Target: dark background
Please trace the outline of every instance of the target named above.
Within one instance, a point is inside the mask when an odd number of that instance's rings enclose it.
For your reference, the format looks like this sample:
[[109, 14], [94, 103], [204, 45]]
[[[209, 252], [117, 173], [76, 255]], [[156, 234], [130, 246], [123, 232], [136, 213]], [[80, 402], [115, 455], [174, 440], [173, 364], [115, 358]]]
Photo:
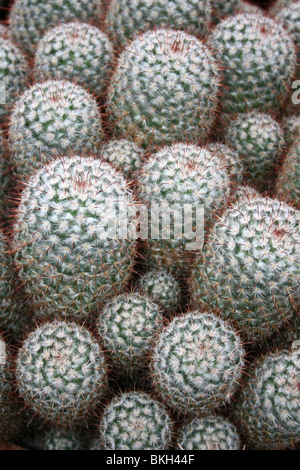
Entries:
[[[10, 0], [6, 0], [1, 2], [3, 5], [4, 6], [0, 7], [0, 20], [4, 20], [6, 19], [9, 7], [9, 5], [13, 2]], [[275, 0], [251, 0], [250, 4], [251, 3], [262, 6], [265, 8], [266, 8], [277, 1]], [[225, 2], [227, 1], [225, 0], [224, 0]]]

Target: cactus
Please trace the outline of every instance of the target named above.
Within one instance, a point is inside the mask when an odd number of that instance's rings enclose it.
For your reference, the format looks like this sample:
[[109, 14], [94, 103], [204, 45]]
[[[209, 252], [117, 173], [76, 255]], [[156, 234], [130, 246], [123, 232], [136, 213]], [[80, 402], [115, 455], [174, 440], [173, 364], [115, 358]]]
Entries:
[[140, 168], [143, 162], [143, 149], [138, 146], [135, 142], [125, 139], [118, 140], [111, 140], [102, 146], [101, 151], [101, 156], [105, 157], [115, 168], [122, 170], [127, 177], [132, 178], [134, 173]]
[[166, 269], [161, 268], [151, 269], [139, 277], [137, 284], [137, 289], [144, 295], [148, 295], [161, 307], [162, 311], [167, 312], [177, 310], [180, 304], [181, 294], [180, 284], [174, 275]]
[[96, 151], [102, 137], [101, 116], [95, 99], [83, 88], [68, 81], [50, 79], [43, 83], [36, 84], [23, 93], [15, 105], [10, 117], [10, 122], [8, 136], [12, 163], [15, 172], [20, 178], [24, 178], [31, 174], [34, 169], [39, 169], [56, 154], [66, 153], [72, 150], [76, 152], [87, 152]]
[[[123, 176], [110, 167], [108, 163], [89, 157], [73, 156], [55, 160], [31, 176], [21, 196], [20, 204], [15, 214], [14, 221], [12, 247], [18, 278], [22, 284], [31, 303], [41, 315], [52, 314], [81, 319], [87, 317], [96, 311], [100, 302], [123, 290], [131, 274], [134, 261], [136, 240], [121, 237], [116, 219], [120, 216], [122, 210], [134, 204], [134, 199]], [[128, 225], [133, 220], [129, 214]]]
[[286, 156], [281, 169], [278, 174], [275, 191], [278, 197], [283, 200], [297, 207], [300, 207], [300, 144], [298, 140], [290, 149]]
[[235, 415], [240, 428], [251, 448], [272, 450], [283, 449], [297, 443], [300, 439], [299, 402], [299, 372], [300, 350], [289, 352], [284, 350], [279, 352], [269, 354], [257, 360], [247, 375], [248, 378], [236, 404]]
[[46, 79], [50, 78], [59, 79], [66, 79], [74, 81], [95, 94], [101, 96], [106, 88], [108, 77], [113, 58], [113, 48], [105, 33], [101, 31], [96, 27], [83, 23], [74, 22], [66, 24], [62, 24], [49, 30], [38, 43], [35, 55], [35, 76], [40, 79]]
[[63, 426], [69, 426], [86, 421], [97, 405], [102, 395], [106, 385], [106, 367], [104, 359], [104, 354], [97, 342], [86, 328], [75, 323], [55, 320], [40, 325], [31, 331], [18, 350], [15, 368], [15, 375], [19, 393], [31, 411], [37, 414], [48, 422]]
[[149, 351], [155, 335], [162, 325], [163, 318], [159, 306], [148, 297], [140, 295], [139, 293], [131, 293], [117, 296], [108, 303], [98, 317], [97, 322], [98, 330], [105, 349], [108, 353], [113, 364], [120, 372], [135, 376], [147, 363]]
[[214, 143], [208, 144], [207, 148], [211, 153], [224, 161], [224, 166], [229, 174], [233, 183], [238, 184], [243, 181], [244, 169], [244, 163], [237, 151], [233, 148], [232, 148], [227, 145], [218, 142]]
[[111, 0], [109, 7], [106, 22], [108, 29], [117, 44], [121, 45], [133, 39], [137, 32], [144, 32], [152, 27], [166, 27], [170, 26], [177, 30], [182, 29], [189, 33], [193, 33], [197, 35], [206, 36], [208, 32], [208, 28], [211, 21], [212, 5], [211, 0], [193, 0], [189, 1], [175, 0], [172, 2], [167, 2], [163, 0]]
[[284, 134], [279, 124], [268, 114], [253, 112], [246, 114], [239, 114], [230, 124], [225, 139], [227, 143], [239, 153], [243, 160], [247, 180], [255, 185], [258, 189], [264, 189], [273, 173], [284, 146]]
[[240, 0], [228, 0], [224, 2], [223, 0], [213, 0], [213, 22], [216, 24], [226, 17], [231, 15], [235, 15], [241, 12], [255, 12], [259, 11], [258, 8], [250, 4], [246, 1]]
[[198, 141], [201, 137], [205, 137], [211, 129], [217, 109], [220, 86], [219, 67], [208, 47], [194, 37], [184, 32], [164, 29], [160, 29], [137, 36], [120, 55], [119, 60], [108, 90], [108, 107], [110, 122], [114, 129], [115, 135], [122, 137], [131, 136], [139, 143], [145, 146], [167, 143], [172, 144], [174, 140]]
[[163, 406], [148, 395], [144, 393], [131, 392], [122, 394], [122, 395], [113, 399], [104, 410], [99, 429], [100, 431], [100, 440], [105, 450], [167, 450], [170, 443], [172, 428], [172, 424], [171, 420]]
[[216, 50], [216, 56], [224, 67], [224, 95], [222, 101], [222, 109], [225, 114], [245, 113], [254, 110], [263, 112], [272, 111], [277, 112], [287, 98], [296, 66], [296, 52], [292, 37], [279, 22], [260, 14], [242, 13], [233, 17], [229, 17], [216, 26], [209, 39], [208, 44]]
[[177, 440], [177, 447], [181, 450], [239, 450], [241, 445], [239, 436], [236, 427], [229, 421], [219, 416], [208, 415], [207, 417], [197, 418], [187, 423], [184, 423], [180, 430]]
[[190, 280], [192, 301], [195, 306], [204, 306], [215, 307], [224, 318], [236, 321], [239, 327], [251, 341], [267, 338], [283, 326], [287, 322], [293, 319], [299, 306], [299, 253], [297, 252], [300, 239], [299, 222], [299, 212], [279, 200], [244, 194], [223, 215], [213, 228], [203, 252], [198, 255]]
[[47, 451], [56, 450], [62, 451], [63, 450], [67, 451], [84, 450], [86, 449], [87, 445], [84, 438], [80, 434], [73, 431], [67, 430], [55, 429], [55, 428], [48, 431], [43, 438], [43, 450], [49, 450]]
[[15, 0], [9, 14], [9, 24], [10, 36], [18, 43], [22, 44], [22, 48], [27, 52], [32, 52], [39, 40], [47, 29], [56, 25], [60, 22], [69, 22], [76, 19], [89, 23], [99, 21], [101, 13], [101, 2], [97, 0]]
[[[224, 161], [204, 148], [182, 143], [164, 147], [152, 155], [143, 166], [139, 175], [140, 190], [141, 198], [150, 204], [151, 216], [155, 207], [163, 207], [170, 208], [178, 203], [181, 207], [188, 205], [195, 208], [203, 203], [204, 209], [205, 223], [209, 222], [226, 201], [230, 192], [230, 180]], [[184, 233], [180, 239], [176, 233], [178, 228], [181, 235], [183, 223], [188, 222], [182, 218], [175, 217], [171, 229], [169, 239], [166, 239], [166, 227], [162, 226], [158, 241], [153, 239], [153, 234], [151, 234], [148, 246], [150, 251], [149, 256], [156, 263], [161, 264], [159, 258], [162, 251], [162, 256], [168, 255], [169, 259], [168, 268], [177, 264], [182, 267], [184, 263], [184, 251], [187, 247], [190, 235]]]
[[245, 353], [242, 341], [232, 326], [227, 322], [211, 313], [200, 313], [196, 311], [173, 319], [159, 335], [154, 346], [151, 361], [151, 372], [153, 384], [157, 393], [164, 402], [177, 412], [196, 416], [231, 402], [242, 375]]
[[12, 394], [13, 390], [12, 383], [13, 383], [13, 379], [11, 371], [11, 352], [3, 335], [0, 334], [0, 441], [2, 440], [7, 442], [12, 441], [19, 437], [21, 429], [22, 421], [19, 410], [16, 405]]
[[28, 76], [29, 69], [27, 60], [19, 48], [10, 40], [6, 38], [1, 33], [0, 38], [0, 80], [1, 85], [0, 108], [0, 118], [1, 120], [9, 114], [10, 108], [18, 95], [25, 87]]
[[282, 127], [284, 131], [286, 146], [289, 147], [294, 144], [298, 141], [300, 140], [300, 116], [293, 115], [284, 118], [282, 123]]

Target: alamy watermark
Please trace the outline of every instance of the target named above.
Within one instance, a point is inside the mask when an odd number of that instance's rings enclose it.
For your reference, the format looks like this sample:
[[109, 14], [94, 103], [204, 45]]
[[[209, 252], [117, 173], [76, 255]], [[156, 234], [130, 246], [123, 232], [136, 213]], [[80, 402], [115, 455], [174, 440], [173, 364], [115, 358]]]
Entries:
[[120, 203], [121, 204], [111, 204], [106, 212], [105, 217], [102, 217], [97, 229], [97, 237], [101, 239], [119, 239], [166, 240], [172, 240], [177, 241], [181, 240], [184, 249], [189, 251], [198, 250], [202, 248], [204, 241], [204, 205], [178, 204], [169, 205], [165, 204], [153, 204], [149, 205], [141, 204], [128, 205]]

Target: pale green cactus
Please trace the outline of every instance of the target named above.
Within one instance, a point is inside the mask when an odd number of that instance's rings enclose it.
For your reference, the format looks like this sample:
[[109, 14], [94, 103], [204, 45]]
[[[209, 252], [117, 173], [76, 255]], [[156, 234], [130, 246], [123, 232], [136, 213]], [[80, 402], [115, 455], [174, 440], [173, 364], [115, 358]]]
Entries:
[[144, 152], [142, 148], [138, 146], [135, 142], [125, 139], [120, 139], [118, 140], [111, 140], [103, 145], [100, 152], [103, 157], [116, 168], [124, 172], [124, 173], [129, 179], [133, 178], [135, 172], [142, 166], [143, 162], [143, 156]]
[[161, 268], [154, 268], [139, 276], [137, 284], [137, 289], [145, 295], [149, 296], [161, 307], [164, 312], [176, 311], [180, 308], [181, 290], [180, 285], [178, 280], [169, 270]]
[[284, 159], [283, 164], [278, 173], [275, 191], [277, 195], [280, 199], [289, 203], [296, 207], [300, 207], [300, 143], [297, 139], [297, 143], [292, 146], [287, 154]]

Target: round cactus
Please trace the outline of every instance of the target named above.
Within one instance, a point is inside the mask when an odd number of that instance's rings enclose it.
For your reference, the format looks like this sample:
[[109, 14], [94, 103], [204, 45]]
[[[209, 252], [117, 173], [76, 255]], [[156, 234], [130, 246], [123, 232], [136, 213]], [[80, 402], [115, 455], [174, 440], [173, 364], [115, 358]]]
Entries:
[[167, 450], [170, 443], [172, 428], [172, 423], [170, 418], [162, 405], [154, 400], [148, 395], [144, 393], [130, 392], [132, 393], [126, 393], [116, 398], [105, 408], [99, 428], [100, 432], [100, 442], [102, 442], [104, 450]]
[[143, 296], [137, 293], [119, 295], [111, 300], [104, 308], [97, 320], [98, 330], [105, 348], [109, 355], [113, 364], [119, 371], [132, 375], [136, 375], [147, 363], [148, 355], [152, 345], [155, 335], [162, 325], [163, 319], [159, 306], [146, 296]]
[[35, 169], [39, 168], [55, 155], [73, 150], [81, 153], [95, 151], [101, 140], [102, 135], [101, 116], [96, 101], [85, 89], [68, 81], [52, 80], [36, 84], [26, 91], [22, 95], [16, 103], [10, 117], [9, 134], [9, 144], [12, 154], [11, 158], [15, 173], [26, 177]]
[[296, 67], [296, 54], [292, 36], [281, 23], [259, 14], [243, 13], [229, 17], [216, 26], [208, 42], [216, 50], [216, 56], [224, 67], [224, 95], [222, 101], [222, 108], [225, 113], [245, 113], [251, 110], [256, 110], [264, 112], [268, 110], [278, 111], [281, 105], [288, 98], [288, 93]]
[[227, 145], [220, 143], [212, 143], [207, 146], [207, 150], [208, 150], [215, 156], [223, 160], [224, 166], [229, 174], [233, 183], [237, 184], [243, 182], [244, 169], [244, 165], [242, 160], [239, 154], [236, 150], [232, 148]]
[[164, 29], [159, 29], [137, 36], [121, 54], [108, 91], [108, 109], [115, 134], [122, 137], [130, 135], [139, 143], [146, 145], [153, 144], [172, 143], [176, 140], [198, 141], [201, 137], [205, 137], [212, 127], [218, 104], [218, 96], [220, 89], [219, 67], [209, 49], [200, 41], [194, 37], [184, 32]]
[[160, 398], [174, 410], [183, 414], [198, 415], [211, 409], [218, 408], [231, 401], [242, 375], [245, 353], [241, 339], [229, 323], [210, 313], [193, 312], [181, 317], [175, 317], [171, 322], [159, 335], [153, 350], [151, 362], [151, 373], [154, 386]]
[[9, 26], [10, 36], [18, 43], [22, 44], [22, 48], [28, 52], [32, 52], [41, 37], [48, 28], [56, 25], [60, 22], [68, 22], [75, 19], [78, 19], [84, 22], [93, 22], [99, 20], [101, 13], [101, 2], [98, 0], [68, 0], [64, 1], [60, 0], [16, 0], [13, 4], [9, 14]]
[[235, 15], [241, 12], [254, 12], [258, 11], [258, 8], [250, 4], [246, 1], [240, 0], [226, 0], [225, 2], [222, 0], [213, 0], [213, 23], [219, 23], [223, 19], [231, 15]]
[[169, 311], [178, 310], [180, 306], [181, 291], [179, 282], [173, 274], [166, 269], [161, 268], [151, 269], [147, 272], [139, 277], [137, 285], [138, 290], [144, 294], [150, 297], [161, 307], [164, 312]]
[[282, 127], [284, 131], [285, 136], [285, 140], [288, 147], [294, 144], [298, 141], [300, 140], [300, 116], [293, 115], [284, 118], [282, 123]]
[[0, 38], [0, 81], [1, 85], [0, 94], [0, 118], [3, 118], [8, 115], [11, 107], [19, 93], [21, 93], [26, 84], [29, 69], [27, 61], [24, 55], [14, 43], [8, 39], [4, 38], [1, 33]]
[[[30, 179], [21, 195], [20, 204], [15, 214], [13, 241], [14, 260], [19, 280], [22, 284], [31, 302], [42, 315], [52, 313], [73, 318], [84, 318], [96, 311], [99, 304], [110, 296], [123, 290], [131, 273], [135, 254], [136, 241], [125, 237], [120, 232], [120, 227], [116, 221], [123, 210], [134, 204], [134, 199], [123, 176], [110, 167], [108, 163], [89, 157], [73, 156], [55, 160], [34, 174]], [[133, 219], [129, 214], [128, 219], [129, 226]]]
[[143, 149], [138, 146], [135, 142], [125, 139], [118, 140], [112, 140], [103, 145], [101, 149], [101, 155], [105, 158], [115, 167], [123, 171], [125, 175], [131, 178], [134, 172], [138, 170], [141, 166], [143, 162]]
[[299, 257], [298, 248], [300, 240], [299, 223], [299, 212], [278, 200], [256, 196], [252, 197], [245, 194], [232, 207], [227, 210], [213, 228], [203, 251], [197, 257], [190, 280], [192, 301], [197, 306], [217, 307], [223, 317], [236, 321], [238, 325], [251, 340], [263, 339], [271, 335], [294, 317], [299, 306]]
[[55, 320], [51, 322], [47, 322], [39, 326], [30, 333], [22, 344], [18, 352], [15, 368], [15, 374], [19, 392], [22, 398], [32, 411], [48, 421], [63, 426], [69, 426], [87, 420], [88, 415], [94, 410], [106, 386], [106, 368], [104, 360], [104, 354], [97, 342], [86, 328], [75, 323]]
[[108, 74], [113, 60], [113, 48], [105, 33], [101, 31], [96, 27], [84, 23], [72, 22], [73, 23], [62, 24], [49, 30], [42, 38], [38, 44], [35, 56], [35, 74], [37, 78], [44, 79], [52, 78], [59, 79], [68, 79], [81, 85], [100, 97], [107, 85]]
[[297, 143], [291, 147], [289, 151], [284, 160], [283, 165], [279, 172], [276, 185], [276, 192], [279, 198], [292, 204], [299, 208], [300, 204], [300, 143], [298, 140]]
[[248, 379], [239, 397], [235, 412], [238, 423], [250, 446], [259, 449], [275, 450], [290, 447], [300, 441], [299, 390], [299, 378], [300, 350], [289, 352], [284, 350], [260, 358], [254, 365], [247, 375]]
[[270, 178], [278, 161], [284, 146], [284, 133], [280, 126], [270, 115], [262, 113], [253, 112], [246, 114], [239, 114], [230, 124], [225, 138], [228, 144], [237, 151], [242, 158], [245, 170], [247, 180], [259, 188], [264, 189]]
[[[200, 204], [204, 204], [204, 212], [205, 222], [211, 221], [216, 212], [223, 206], [230, 193], [230, 179], [224, 161], [206, 149], [191, 145], [181, 143], [168, 147], [164, 147], [152, 155], [143, 166], [139, 175], [140, 190], [141, 198], [148, 203], [151, 211], [151, 225], [155, 209], [160, 207], [169, 209], [178, 204], [182, 209], [186, 204], [191, 208], [197, 208]], [[183, 251], [187, 248], [192, 234], [182, 233], [183, 225], [186, 221], [184, 216], [174, 217], [168, 241], [165, 227], [161, 224], [161, 233], [158, 240], [154, 240], [152, 232], [149, 237], [149, 257], [161, 264], [159, 260], [161, 250], [164, 257], [169, 253], [169, 267], [184, 263]]]
[[207, 35], [209, 25], [211, 21], [212, 5], [211, 0], [190, 0], [189, 2], [180, 0], [175, 0], [172, 2], [167, 2], [163, 0], [111, 0], [106, 19], [106, 23], [111, 35], [115, 40], [117, 44], [124, 44], [133, 38], [137, 32], [144, 32], [151, 27], [166, 27], [171, 26], [175, 29], [183, 29], [188, 32], [203, 36]]
[[47, 451], [57, 450], [61, 451], [65, 450], [66, 451], [85, 450], [87, 446], [83, 439], [80, 435], [69, 430], [51, 429], [46, 434], [43, 439], [43, 450], [49, 450]]
[[240, 450], [240, 439], [235, 426], [227, 420], [218, 416], [207, 416], [202, 418], [197, 418], [188, 423], [185, 424], [181, 427], [177, 441], [177, 447], [181, 450]]

